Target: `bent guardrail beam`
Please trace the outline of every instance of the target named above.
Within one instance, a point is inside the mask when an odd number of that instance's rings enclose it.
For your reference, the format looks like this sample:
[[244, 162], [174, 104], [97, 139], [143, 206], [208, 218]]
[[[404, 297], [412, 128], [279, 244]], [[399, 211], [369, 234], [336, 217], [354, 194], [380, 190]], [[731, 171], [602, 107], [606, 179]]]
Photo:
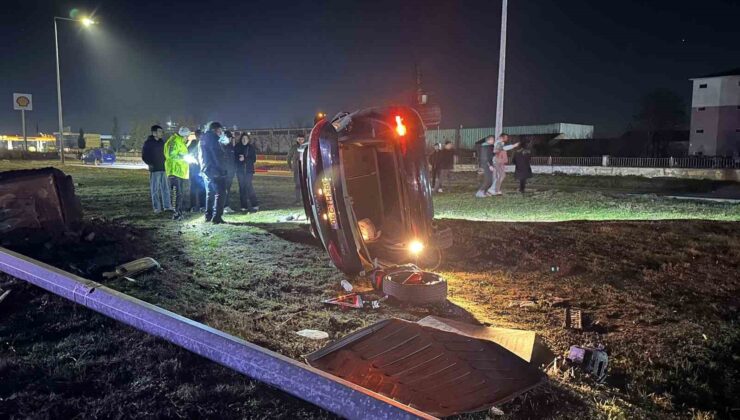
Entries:
[[161, 338], [254, 379], [268, 384], [343, 417], [354, 419], [368, 418], [389, 419], [433, 418], [427, 414], [404, 405], [349, 382], [279, 354], [104, 286], [0, 247], [0, 271], [23, 280], [138, 329]]

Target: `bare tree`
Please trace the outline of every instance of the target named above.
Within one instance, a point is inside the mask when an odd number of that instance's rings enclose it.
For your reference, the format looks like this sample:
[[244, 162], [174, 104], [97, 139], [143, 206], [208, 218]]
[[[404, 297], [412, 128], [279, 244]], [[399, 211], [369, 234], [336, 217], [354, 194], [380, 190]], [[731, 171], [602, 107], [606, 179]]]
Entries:
[[647, 136], [646, 146], [647, 152], [650, 156], [659, 156], [665, 152], [667, 148], [667, 144], [658, 136], [658, 132], [670, 130], [677, 130], [685, 127], [687, 119], [686, 107], [682, 98], [672, 91], [665, 89], [657, 89], [645, 95], [641, 100], [639, 112], [635, 116], [635, 120], [637, 127], [646, 132]]

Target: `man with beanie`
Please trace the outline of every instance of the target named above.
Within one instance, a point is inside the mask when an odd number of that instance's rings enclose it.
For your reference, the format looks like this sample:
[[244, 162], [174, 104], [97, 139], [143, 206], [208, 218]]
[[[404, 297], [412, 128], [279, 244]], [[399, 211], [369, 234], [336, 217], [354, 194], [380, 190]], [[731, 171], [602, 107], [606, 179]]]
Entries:
[[206, 186], [206, 211], [205, 218], [206, 222], [212, 222], [217, 225], [225, 222], [222, 218], [224, 209], [226, 194], [226, 177], [227, 173], [225, 165], [225, 156], [222, 145], [228, 141], [224, 135], [223, 126], [217, 122], [213, 122], [209, 124], [208, 131], [202, 136], [199, 144], [201, 160], [201, 171], [203, 175]]
[[150, 174], [150, 190], [153, 208], [155, 213], [159, 213], [163, 210], [172, 210], [167, 180], [165, 170], [164, 143], [162, 139], [164, 132], [161, 126], [154, 124], [151, 128], [151, 134], [146, 140], [142, 148], [142, 159], [148, 166]]
[[165, 169], [169, 184], [169, 189], [174, 205], [174, 211], [173, 220], [179, 220], [182, 218], [184, 191], [184, 181], [189, 178], [189, 166], [185, 159], [188, 152], [185, 142], [191, 131], [186, 127], [181, 127], [177, 133], [172, 135], [165, 143], [164, 147], [165, 155]]

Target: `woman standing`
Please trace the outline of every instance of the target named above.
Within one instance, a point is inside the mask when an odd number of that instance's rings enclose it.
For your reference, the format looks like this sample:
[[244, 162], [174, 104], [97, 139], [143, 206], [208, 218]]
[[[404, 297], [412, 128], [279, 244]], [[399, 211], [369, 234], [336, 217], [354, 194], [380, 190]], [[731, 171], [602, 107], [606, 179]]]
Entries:
[[256, 153], [256, 149], [252, 140], [247, 133], [242, 133], [235, 147], [235, 154], [236, 174], [238, 179], [241, 211], [250, 211], [254, 212], [259, 210], [259, 204], [252, 182], [255, 171]]

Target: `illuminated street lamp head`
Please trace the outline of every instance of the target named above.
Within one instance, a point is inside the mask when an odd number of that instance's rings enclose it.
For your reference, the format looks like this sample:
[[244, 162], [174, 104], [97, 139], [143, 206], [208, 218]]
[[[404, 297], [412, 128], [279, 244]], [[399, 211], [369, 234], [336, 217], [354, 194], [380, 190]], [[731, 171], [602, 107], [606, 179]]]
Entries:
[[96, 24], [96, 22], [92, 19], [88, 17], [86, 17], [81, 19], [81, 22], [84, 26], [89, 27]]

